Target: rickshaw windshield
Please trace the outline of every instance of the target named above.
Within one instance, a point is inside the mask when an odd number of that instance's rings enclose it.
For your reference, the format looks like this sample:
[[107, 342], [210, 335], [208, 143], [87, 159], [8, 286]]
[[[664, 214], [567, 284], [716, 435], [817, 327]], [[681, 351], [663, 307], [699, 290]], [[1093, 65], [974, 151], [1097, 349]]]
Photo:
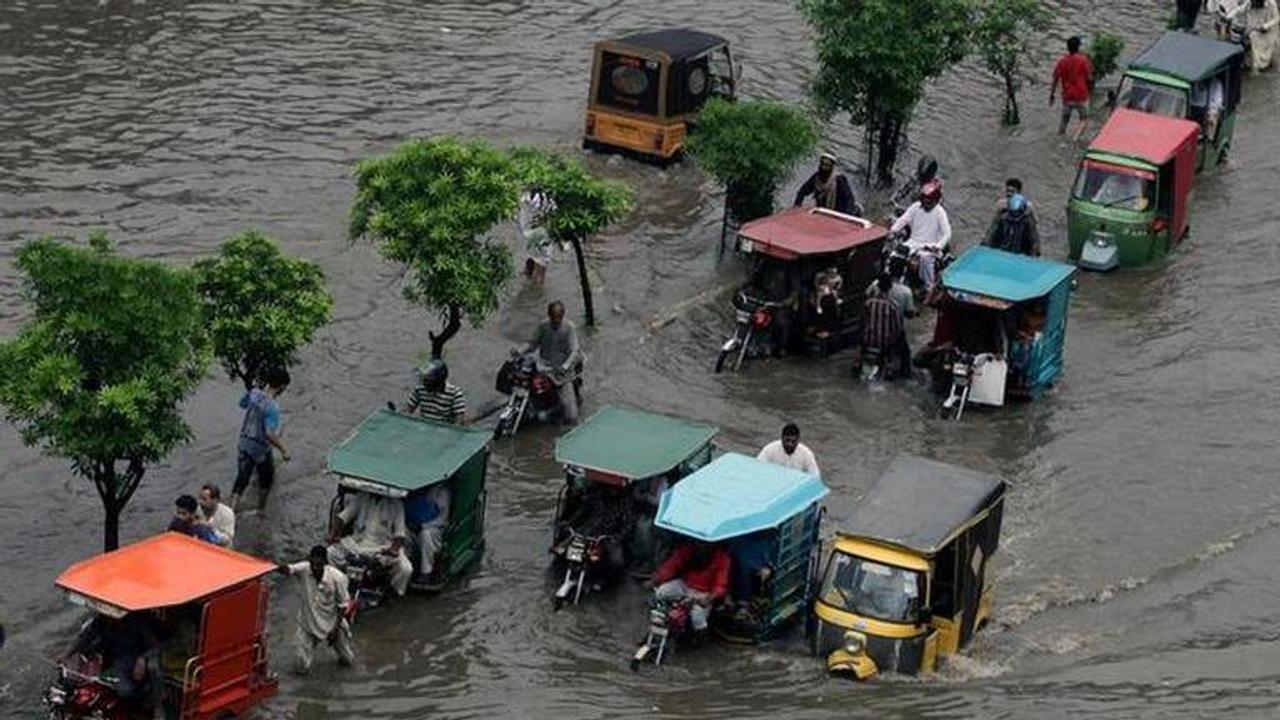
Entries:
[[658, 114], [660, 64], [656, 61], [605, 51], [601, 55], [597, 99], [600, 104], [650, 115]]
[[1188, 118], [1187, 96], [1184, 90], [1157, 84], [1131, 76], [1126, 76], [1121, 83], [1118, 95], [1118, 106], [1125, 108], [1162, 116], [1179, 119]]
[[1141, 212], [1150, 208], [1155, 188], [1155, 175], [1149, 172], [1115, 165], [1086, 161], [1079, 172], [1073, 192], [1075, 198], [1107, 207]]
[[909, 623], [916, 620], [923, 579], [919, 572], [875, 562], [864, 558], [837, 552], [833, 554], [822, 583], [821, 596], [823, 601], [838, 608], [867, 617], [890, 622]]

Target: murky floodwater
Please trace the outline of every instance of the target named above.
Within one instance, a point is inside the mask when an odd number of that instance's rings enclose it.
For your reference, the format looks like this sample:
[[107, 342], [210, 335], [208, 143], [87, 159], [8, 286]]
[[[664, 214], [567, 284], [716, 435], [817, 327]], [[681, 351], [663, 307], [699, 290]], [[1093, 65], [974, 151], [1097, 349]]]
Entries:
[[[1149, 270], [1083, 279], [1073, 301], [1066, 378], [1044, 402], [949, 424], [932, 419], [931, 400], [920, 387], [854, 388], [841, 361], [756, 365], [740, 376], [712, 376], [709, 365], [730, 321], [724, 296], [681, 304], [734, 278], [735, 264], [716, 262], [719, 197], [693, 167], [659, 170], [593, 156], [592, 168], [632, 184], [640, 198], [636, 217], [590, 248], [605, 317], [591, 338], [590, 405], [616, 399], [717, 423], [730, 447], [755, 448], [789, 418], [801, 423], [832, 484], [828, 529], [836, 528], [894, 453], [913, 452], [1001, 473], [1011, 480], [996, 625], [937, 679], [857, 686], [829, 680], [795, 638], [752, 650], [716, 646], [681, 655], [658, 673], [631, 674], [623, 661], [643, 623], [639, 592], [631, 588], [552, 615], [543, 553], [555, 491], [550, 431], [533, 431], [496, 448], [485, 561], [458, 589], [367, 618], [360, 630], [358, 668], [322, 667], [306, 681], [288, 677], [261, 717], [795, 717], [1274, 717], [1280, 714], [1280, 632], [1274, 626], [1280, 499], [1275, 483], [1280, 264], [1274, 249], [1280, 167], [1275, 77], [1249, 80], [1231, 165], [1205, 178], [1194, 198], [1191, 241], [1169, 262]], [[4, 1], [0, 21], [0, 333], [13, 333], [24, 313], [12, 259], [20, 239], [44, 232], [75, 235], [104, 226], [132, 253], [188, 263], [243, 227], [257, 225], [326, 268], [337, 302], [336, 321], [305, 354], [283, 406], [293, 455], [267, 514], [241, 519], [240, 547], [273, 558], [297, 557], [318, 537], [332, 485], [322, 474], [324, 452], [368, 411], [404, 391], [432, 324], [399, 297], [397, 270], [343, 237], [352, 163], [410, 136], [452, 132], [573, 149], [577, 144], [592, 40], [617, 33], [662, 25], [691, 25], [727, 35], [744, 63], [746, 93], [800, 101], [812, 61], [807, 29], [788, 3], [771, 0], [417, 2], [260, 0], [238, 2]], [[8, 426], [0, 432], [0, 616], [11, 636], [0, 657], [0, 710], [19, 718], [37, 715], [39, 687], [77, 620], [50, 585], [59, 570], [100, 547], [100, 509], [90, 485], [26, 448]], [[935, 86], [912, 129], [912, 145], [939, 154], [949, 180], [947, 202], [963, 248], [983, 229], [1004, 176], [1021, 175], [1038, 207], [1050, 255], [1063, 254], [1063, 207], [1077, 151], [1054, 138], [1043, 85], [1027, 88], [1024, 129], [1000, 130], [998, 88], [970, 64]], [[164, 527], [173, 496], [206, 481], [231, 481], [237, 395], [231, 382], [211, 377], [187, 409], [197, 440], [152, 472], [125, 516], [125, 537], [137, 538]], [[578, 302], [570, 264], [560, 261], [543, 291], [514, 284], [497, 318], [451, 344], [452, 367], [480, 405], [490, 397], [492, 369], [554, 296]], [[1129, 57], [1161, 30], [1165, 3], [1079, 1], [1054, 4], [1058, 20], [1035, 65], [1042, 77], [1065, 35], [1108, 28], [1127, 37]], [[272, 613], [277, 657], [284, 659], [292, 593], [284, 592]], [[837, 120], [828, 127], [828, 145], [856, 156], [858, 134]], [[675, 322], [652, 329], [674, 306]]]

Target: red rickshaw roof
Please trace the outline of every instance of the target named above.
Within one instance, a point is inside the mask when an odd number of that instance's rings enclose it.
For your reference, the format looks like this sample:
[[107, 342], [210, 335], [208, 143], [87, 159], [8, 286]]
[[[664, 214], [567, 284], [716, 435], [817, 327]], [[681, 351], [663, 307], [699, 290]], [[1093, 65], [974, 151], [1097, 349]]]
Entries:
[[887, 229], [859, 218], [814, 208], [790, 208], [774, 215], [747, 223], [739, 230], [739, 235], [756, 243], [758, 251], [784, 259], [846, 251], [867, 243], [882, 239], [889, 233]]
[[1189, 120], [1172, 118], [1120, 108], [1114, 111], [1107, 122], [1088, 148], [1092, 151], [1099, 151], [1137, 158], [1161, 166], [1173, 157], [1187, 142], [1196, 143], [1200, 129], [1198, 124]]
[[179, 605], [208, 596], [274, 571], [275, 564], [230, 550], [174, 532], [167, 532], [74, 564], [57, 578], [56, 585], [70, 592], [131, 612]]

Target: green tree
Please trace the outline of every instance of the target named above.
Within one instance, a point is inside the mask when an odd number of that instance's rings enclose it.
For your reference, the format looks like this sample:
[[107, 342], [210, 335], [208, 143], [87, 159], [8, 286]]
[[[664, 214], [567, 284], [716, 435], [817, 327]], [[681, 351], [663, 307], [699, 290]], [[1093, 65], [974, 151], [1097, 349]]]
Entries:
[[69, 458], [75, 472], [93, 482], [105, 510], [104, 551], [119, 547], [119, 517], [141, 482], [148, 465], [159, 461], [192, 435], [180, 412], [184, 401], [202, 379], [208, 360], [193, 272], [152, 261], [125, 258], [114, 253], [104, 235], [96, 234], [87, 249], [44, 238], [26, 243], [17, 254], [17, 267], [26, 277], [26, 291], [34, 313], [16, 336], [0, 342], [0, 402], [28, 445], [39, 447], [48, 455]]
[[880, 183], [890, 184], [904, 134], [927, 84], [966, 55], [973, 15], [969, 0], [798, 0], [800, 8], [814, 30], [818, 64], [811, 90], [819, 109], [825, 114], [848, 113], [853, 125], [864, 128], [868, 179], [873, 167]]
[[974, 28], [973, 41], [988, 70], [999, 77], [1003, 83], [1005, 96], [1002, 123], [1009, 126], [1020, 124], [1020, 114], [1017, 96], [1024, 78], [1023, 60], [1033, 50], [1033, 36], [1048, 29], [1052, 21], [1052, 13], [1038, 0], [983, 0], [978, 7], [978, 18]]
[[1094, 34], [1091, 42], [1086, 52], [1094, 69], [1094, 81], [1098, 82], [1115, 72], [1119, 66], [1119, 58], [1126, 46], [1122, 38], [1106, 32], [1099, 32]]
[[764, 100], [743, 100], [736, 102], [715, 98], [707, 102], [700, 114], [698, 122], [688, 141], [687, 148], [698, 164], [725, 188], [725, 221], [722, 225], [722, 236], [730, 220], [737, 225], [772, 214], [777, 186], [802, 158], [812, 153], [818, 141], [818, 131], [812, 119], [802, 111], [782, 103]]
[[553, 241], [570, 243], [575, 253], [587, 324], [595, 325], [594, 305], [584, 250], [584, 241], [622, 219], [632, 208], [633, 199], [631, 191], [623, 184], [599, 179], [588, 172], [580, 162], [549, 151], [532, 148], [518, 148], [511, 153], [523, 185], [529, 190], [545, 193], [555, 206], [543, 217], [543, 225]]
[[512, 263], [508, 247], [484, 237], [497, 223], [511, 218], [517, 209], [520, 183], [510, 158], [480, 140], [462, 141], [448, 137], [408, 141], [387, 155], [359, 162], [356, 169], [356, 195], [350, 214], [349, 236], [352, 240], [366, 238], [376, 243], [383, 258], [406, 265], [409, 275], [406, 298], [426, 309], [440, 313], [443, 328], [430, 334], [433, 358], [442, 358], [444, 346], [460, 329], [463, 315], [478, 327], [498, 305], [501, 290], [512, 274]]
[[242, 380], [246, 390], [251, 388], [261, 372], [270, 366], [287, 367], [294, 362], [296, 354], [331, 317], [333, 301], [325, 286], [324, 272], [316, 263], [284, 256], [275, 241], [256, 230], [248, 230], [224, 242], [219, 256], [196, 262], [197, 290], [203, 302], [205, 328], [211, 341], [213, 354], [222, 364], [230, 378]]

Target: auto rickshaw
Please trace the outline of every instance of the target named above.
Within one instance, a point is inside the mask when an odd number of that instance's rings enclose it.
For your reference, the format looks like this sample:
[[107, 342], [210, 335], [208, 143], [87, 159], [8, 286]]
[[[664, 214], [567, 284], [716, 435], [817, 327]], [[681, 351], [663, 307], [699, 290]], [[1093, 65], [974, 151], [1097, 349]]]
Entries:
[[[699, 469], [663, 493], [654, 525], [674, 535], [674, 557], [687, 545], [722, 549], [728, 553], [730, 570], [726, 594], [715, 598], [710, 609], [710, 629], [731, 642], [750, 643], [766, 641], [806, 614], [811, 597], [820, 553], [819, 530], [824, 512], [819, 503], [830, 492], [819, 477], [730, 452]], [[655, 600], [649, 612], [650, 627], [646, 638], [633, 655], [631, 665], [634, 670], [647, 660], [660, 664], [673, 639], [690, 631], [692, 607], [689, 600]], [[657, 584], [655, 599], [662, 591], [662, 584]]]
[[1012, 399], [1034, 400], [1062, 373], [1069, 298], [1076, 269], [1064, 263], [977, 246], [965, 253], [942, 273], [942, 299], [939, 305], [935, 337], [923, 355], [931, 359], [935, 388], [949, 392], [941, 411], [960, 419], [968, 403], [999, 406]]
[[1196, 171], [1216, 165], [1224, 160], [1231, 146], [1238, 105], [1241, 97], [1244, 51], [1241, 46], [1184, 32], [1167, 32], [1127, 66], [1116, 96], [1118, 107], [1174, 118], [1194, 120], [1200, 127]]
[[681, 157], [690, 124], [710, 96], [734, 98], [737, 72], [727, 40], [716, 35], [688, 29], [669, 29], [635, 34], [596, 44], [589, 99], [586, 113], [583, 146], [588, 149], [624, 151], [665, 164]]
[[558, 609], [565, 603], [577, 604], [585, 591], [628, 569], [642, 571], [646, 576], [652, 569], [655, 552], [653, 522], [661, 495], [670, 486], [710, 462], [718, 428], [619, 405], [607, 405], [556, 442], [555, 459], [565, 468], [565, 484], [558, 496], [551, 549], [565, 573], [552, 599]]
[[987, 474], [916, 457], [900, 456], [858, 503], [849, 522], [849, 532], [838, 532], [825, 566], [814, 608], [815, 619], [810, 637], [813, 653], [826, 659], [828, 671], [862, 680], [887, 672], [911, 675], [934, 671], [940, 658], [959, 652], [990, 619], [995, 601], [992, 562], [999, 545], [1005, 481]]
[[[107, 720], [153, 719], [155, 708], [149, 703], [160, 700], [165, 717], [175, 720], [211, 720], [240, 715], [277, 692], [277, 679], [268, 670], [266, 629], [268, 589], [262, 577], [276, 569], [275, 564], [170, 531], [72, 565], [56, 579], [56, 585], [64, 590], [69, 601], [93, 613], [70, 652], [58, 664], [58, 676], [43, 698], [52, 718]], [[129, 689], [125, 683], [139, 657], [147, 664], [150, 678]], [[121, 647], [137, 647], [137, 656], [112, 656]], [[158, 662], [147, 662], [144, 655], [158, 651]]]
[[1198, 126], [1191, 121], [1152, 115], [1131, 110], [1117, 109], [1090, 145], [1081, 163], [1068, 205], [1068, 256], [1083, 268], [1098, 271], [1141, 265], [1167, 256], [1188, 233], [1188, 202], [1195, 183], [1195, 163]]
[[790, 351], [822, 356], [861, 342], [863, 303], [866, 289], [875, 278], [888, 230], [869, 221], [823, 208], [789, 208], [779, 213], [747, 223], [739, 231], [738, 248], [753, 265], [748, 283], [735, 294], [735, 334], [722, 344], [714, 371], [738, 370], [745, 359]]
[[[428, 497], [439, 506], [435, 524], [444, 526], [430, 575], [422, 575], [422, 534], [429, 530], [408, 525], [409, 540], [404, 549], [414, 568], [415, 578], [409, 589], [435, 591], [470, 567], [482, 555], [487, 494], [485, 485], [492, 433], [487, 430], [444, 423], [382, 408], [365, 418], [353, 433], [330, 451], [327, 470], [337, 478], [339, 488], [331, 504], [330, 525], [356, 492], [407, 503]], [[342, 568], [351, 580], [352, 593], [361, 607], [376, 606], [387, 594], [389, 578], [382, 565], [372, 562], [356, 562]]]

